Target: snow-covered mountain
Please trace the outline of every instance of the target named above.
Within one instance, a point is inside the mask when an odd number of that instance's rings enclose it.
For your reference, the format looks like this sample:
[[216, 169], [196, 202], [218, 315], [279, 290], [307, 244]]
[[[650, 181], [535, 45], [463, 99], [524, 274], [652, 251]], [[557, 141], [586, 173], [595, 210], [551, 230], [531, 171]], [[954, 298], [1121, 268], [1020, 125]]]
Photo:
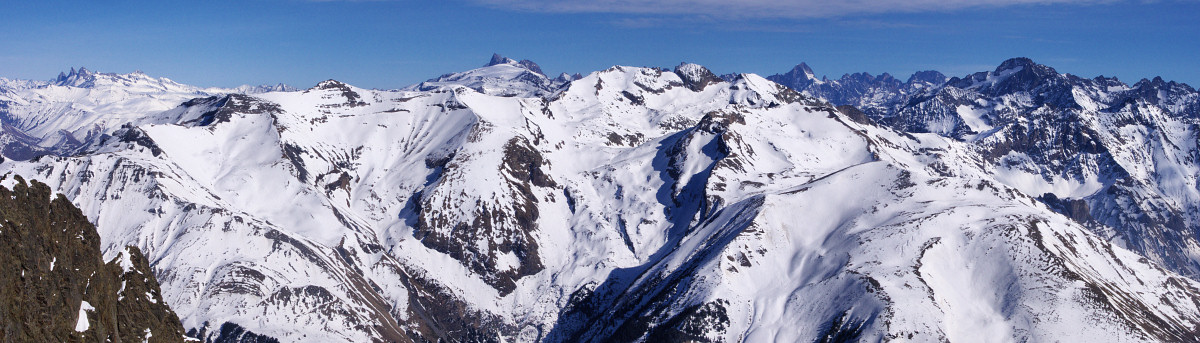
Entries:
[[464, 86], [484, 94], [506, 97], [546, 97], [565, 85], [569, 82], [581, 78], [578, 74], [572, 76], [564, 73], [553, 79], [548, 78], [537, 64], [529, 60], [520, 61], [494, 54], [490, 61], [484, 67], [464, 72], [446, 74], [430, 80], [403, 88], [409, 91], [427, 91], [450, 86]]
[[[1198, 137], [1200, 133], [1200, 94], [1190, 86], [1157, 78], [1129, 85], [1114, 78], [1099, 77], [1088, 79], [1061, 73], [1025, 58], [1016, 58], [1004, 62], [993, 71], [952, 78], [944, 84], [912, 92], [883, 87], [871, 88], [893, 100], [865, 105], [867, 118], [894, 129], [912, 133], [930, 132], [970, 144], [977, 162], [999, 181], [1041, 199], [1046, 204], [1122, 246], [1138, 252], [1175, 271], [1189, 276], [1200, 273], [1200, 198]], [[843, 100], [847, 104], [861, 107], [865, 104]]]
[[[74, 137], [82, 121], [100, 128], [92, 139], [77, 139], [73, 149], [46, 150], [38, 159], [5, 155], [0, 169], [42, 181], [66, 195], [97, 225], [107, 257], [132, 244], [145, 252], [161, 282], [163, 295], [194, 337], [294, 341], [934, 341], [1193, 341], [1200, 323], [1200, 285], [1168, 257], [1194, 244], [1185, 230], [1147, 220], [1139, 225], [1097, 218], [1133, 218], [1187, 198], [1198, 172], [1183, 162], [1174, 169], [1134, 169], [1123, 179], [1093, 170], [1125, 161], [1195, 161], [1195, 125], [1171, 116], [1122, 112], [1155, 127], [1191, 127], [1164, 135], [1128, 129], [1103, 137], [1093, 125], [1044, 112], [1013, 112], [1013, 124], [1045, 135], [1003, 145], [1006, 130], [925, 132], [897, 124], [906, 116], [928, 119], [937, 113], [911, 109], [869, 113], [831, 103], [750, 73], [720, 78], [700, 65], [682, 64], [673, 70], [617, 66], [577, 78], [547, 79], [535, 64], [497, 57], [484, 68], [449, 75], [401, 90], [367, 90], [330, 79], [304, 91], [253, 94], [198, 91], [190, 97], [174, 91], [137, 93], [149, 80], [110, 89], [129, 98], [94, 96], [95, 88], [6, 81], [0, 94], [32, 95], [56, 87], [85, 96], [50, 98], [35, 106], [7, 99], [2, 123], [28, 138], [62, 130]], [[1016, 72], [1010, 68], [978, 77], [967, 87], [962, 80], [917, 76], [883, 99], [921, 99], [943, 93], [999, 95]], [[1094, 129], [1069, 137], [1123, 138], [1125, 155], [1105, 162], [1077, 141], [1060, 139], [1060, 121]], [[73, 111], [39, 112], [29, 108], [125, 106], [136, 98], [178, 96], [176, 104], [142, 112]], [[1108, 217], [1095, 215], [1088, 181], [1133, 195], [1109, 197]], [[1196, 92], [1177, 87], [1159, 106], [1187, 108]], [[1039, 83], [1017, 82], [1027, 94], [1043, 94]], [[1150, 150], [1133, 149], [1145, 141], [1165, 142]], [[1040, 178], [1042, 172], [1092, 179]], [[1120, 182], [1183, 186], [1154, 188]]]
[[0, 79], [0, 142], [5, 158], [24, 160], [47, 154], [70, 155], [78, 153], [81, 148], [95, 144], [105, 136], [124, 126], [176, 122], [178, 118], [159, 117], [158, 114], [193, 98], [232, 93], [250, 94], [275, 91], [295, 91], [292, 87], [281, 84], [274, 86], [244, 86], [232, 89], [216, 88], [203, 88], [180, 84], [166, 78], [154, 78], [139, 71], [130, 74], [98, 73], [83, 68], [71, 69], [69, 73], [60, 73], [58, 77], [47, 81], [14, 80]]

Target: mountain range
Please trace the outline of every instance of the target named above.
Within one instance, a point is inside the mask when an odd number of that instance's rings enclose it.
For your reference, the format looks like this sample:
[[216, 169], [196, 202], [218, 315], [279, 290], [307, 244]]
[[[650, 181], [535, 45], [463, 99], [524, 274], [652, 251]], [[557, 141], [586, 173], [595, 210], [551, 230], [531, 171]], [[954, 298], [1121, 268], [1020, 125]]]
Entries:
[[1005, 61], [994, 70], [951, 78], [929, 70], [903, 80], [863, 73], [819, 80], [806, 64], [779, 75], [717, 74], [686, 62], [672, 69], [618, 66], [584, 75], [545, 76], [536, 63], [495, 56], [484, 66], [395, 90], [367, 90], [330, 79], [302, 91], [283, 85], [226, 89], [189, 86], [143, 74], [97, 73], [80, 68], [46, 81], [0, 79], [0, 171], [41, 182], [73, 203], [96, 228], [105, 262], [133, 246], [143, 253], [188, 336], [207, 342], [646, 341], [1196, 341], [1200, 323], [1200, 183], [1200, 93], [1189, 86], [1156, 78], [1129, 85], [1114, 78], [1080, 78], [1021, 57]]

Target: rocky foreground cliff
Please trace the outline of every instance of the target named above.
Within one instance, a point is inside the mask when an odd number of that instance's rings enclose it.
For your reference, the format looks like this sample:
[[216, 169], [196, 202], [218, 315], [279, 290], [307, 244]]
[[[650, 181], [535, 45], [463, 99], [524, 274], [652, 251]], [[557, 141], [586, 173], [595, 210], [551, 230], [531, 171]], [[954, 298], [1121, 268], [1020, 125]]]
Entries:
[[180, 321], [163, 300], [158, 284], [148, 262], [137, 247], [129, 246], [107, 262], [102, 258], [99, 235], [83, 213], [60, 194], [54, 194], [47, 185], [36, 181], [28, 182], [19, 176], [6, 176], [0, 191], [0, 342], [183, 342], [184, 334]]

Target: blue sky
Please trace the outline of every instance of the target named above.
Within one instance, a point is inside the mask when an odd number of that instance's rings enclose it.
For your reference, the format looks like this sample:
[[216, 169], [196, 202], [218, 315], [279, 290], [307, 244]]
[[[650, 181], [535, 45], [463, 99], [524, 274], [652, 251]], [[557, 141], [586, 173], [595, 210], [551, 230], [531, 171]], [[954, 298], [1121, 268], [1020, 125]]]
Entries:
[[1200, 86], [1200, 1], [995, 0], [858, 0], [827, 4], [814, 0], [591, 0], [381, 0], [375, 1], [221, 0], [215, 1], [4, 1], [0, 7], [0, 77], [46, 80], [73, 66], [120, 74], [137, 70], [199, 86], [228, 86], [284, 82], [303, 88], [331, 78], [370, 88], [397, 88], [443, 74], [482, 66], [494, 51], [515, 59], [534, 59], [547, 73], [595, 71], [615, 65], [672, 67], [683, 61], [703, 64], [718, 73], [749, 72], [765, 75], [784, 72], [805, 61], [819, 74], [835, 78], [851, 72], [890, 73], [902, 78], [918, 70], [936, 69], [953, 76], [992, 69], [1006, 58], [1024, 56], [1062, 71], [1082, 76], [1115, 75], [1128, 82], [1158, 76]]

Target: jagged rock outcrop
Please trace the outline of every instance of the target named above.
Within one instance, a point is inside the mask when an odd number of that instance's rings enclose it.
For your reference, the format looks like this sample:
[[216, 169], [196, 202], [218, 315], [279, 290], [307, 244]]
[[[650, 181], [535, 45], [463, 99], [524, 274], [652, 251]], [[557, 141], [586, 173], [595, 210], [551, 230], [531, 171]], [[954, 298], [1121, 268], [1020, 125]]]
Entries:
[[0, 323], [0, 341], [11, 342], [182, 342], [185, 334], [178, 318], [165, 302], [148, 261], [138, 248], [131, 246], [117, 253], [114, 259], [104, 262], [100, 248], [100, 238], [89, 220], [61, 194], [54, 194], [47, 185], [36, 181], [27, 182], [19, 176], [13, 176], [4, 183], [12, 186], [0, 187], [0, 269]]

